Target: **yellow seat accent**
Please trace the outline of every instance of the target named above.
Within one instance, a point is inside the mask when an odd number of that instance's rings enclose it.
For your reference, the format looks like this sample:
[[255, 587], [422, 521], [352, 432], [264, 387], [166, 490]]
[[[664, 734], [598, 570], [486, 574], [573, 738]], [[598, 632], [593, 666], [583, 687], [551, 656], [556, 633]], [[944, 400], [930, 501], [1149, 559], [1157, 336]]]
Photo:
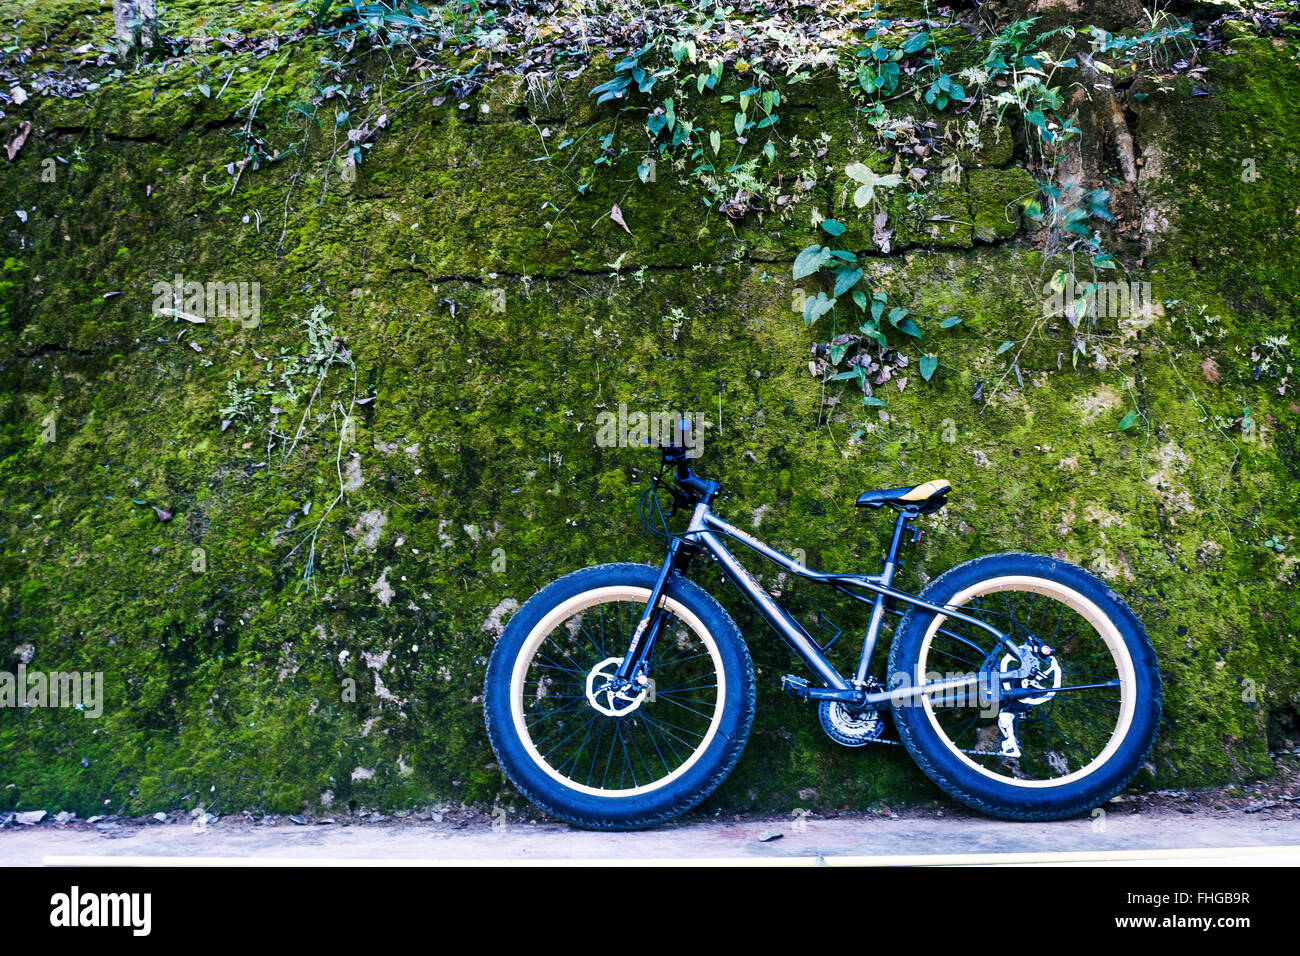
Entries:
[[943, 491], [949, 490], [951, 486], [948, 481], [941, 479], [933, 479], [919, 485], [900, 497], [900, 500], [911, 501], [923, 501]]

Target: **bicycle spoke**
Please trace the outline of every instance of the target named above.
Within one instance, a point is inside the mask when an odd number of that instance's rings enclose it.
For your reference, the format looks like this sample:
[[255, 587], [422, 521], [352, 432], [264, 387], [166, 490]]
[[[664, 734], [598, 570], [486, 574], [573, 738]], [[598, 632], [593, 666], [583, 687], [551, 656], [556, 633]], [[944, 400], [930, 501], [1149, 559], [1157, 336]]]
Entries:
[[[645, 603], [620, 597], [577, 608], [536, 645], [523, 680], [524, 726], [539, 756], [553, 772], [579, 786], [612, 792], [642, 789], [665, 779], [701, 753], [715, 715], [722, 704], [713, 646], [667, 607], [661, 608], [660, 648], [664, 656], [650, 659], [651, 688], [612, 687], [616, 665], [611, 662], [629, 640], [632, 627], [644, 613]], [[596, 692], [595, 702], [586, 692], [589, 686]]]

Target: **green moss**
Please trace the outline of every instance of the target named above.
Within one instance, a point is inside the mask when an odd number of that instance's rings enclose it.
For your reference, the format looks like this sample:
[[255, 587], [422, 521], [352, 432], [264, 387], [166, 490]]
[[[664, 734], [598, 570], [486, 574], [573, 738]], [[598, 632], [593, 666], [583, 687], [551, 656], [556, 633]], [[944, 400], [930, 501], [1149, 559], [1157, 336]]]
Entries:
[[[134, 77], [104, 89], [70, 126], [56, 103], [13, 113], [45, 120], [0, 178], [6, 194], [32, 196], [25, 231], [5, 237], [0, 336], [0, 585], [7, 668], [18, 644], [34, 644], [33, 666], [104, 671], [107, 705], [100, 720], [55, 710], [0, 713], [4, 806], [146, 811], [182, 806], [299, 810], [305, 805], [392, 807], [439, 801], [516, 801], [494, 764], [481, 727], [481, 686], [495, 608], [527, 597], [558, 574], [602, 560], [658, 560], [635, 520], [635, 496], [656, 464], [649, 451], [595, 446], [596, 415], [616, 406], [699, 410], [710, 422], [701, 470], [725, 484], [719, 510], [778, 546], [804, 548], [815, 567], [873, 569], [889, 528], [852, 506], [860, 490], [944, 474], [956, 491], [908, 562], [903, 584], [915, 588], [958, 561], [999, 549], [1057, 553], [1106, 577], [1147, 623], [1166, 677], [1166, 722], [1145, 783], [1183, 786], [1265, 773], [1269, 726], [1286, 726], [1300, 704], [1293, 506], [1299, 463], [1285, 356], [1255, 376], [1265, 338], [1292, 335], [1300, 272], [1287, 170], [1300, 145], [1285, 106], [1297, 92], [1291, 48], [1236, 39], [1237, 55], [1211, 57], [1216, 97], [1153, 92], [1138, 115], [1147, 194], [1168, 224], [1144, 265], [1160, 307], [1138, 321], [1102, 319], [1091, 351], [1072, 368], [1069, 326], [1043, 317], [1036, 292], [1059, 265], [1023, 238], [1010, 211], [1033, 183], [1015, 161], [1010, 130], [962, 153], [963, 179], [887, 200], [896, 253], [863, 258], [873, 285], [910, 310], [924, 338], [904, 343], [908, 380], [882, 387], [888, 410], [864, 409], [850, 389], [823, 391], [806, 370], [812, 342], [850, 328], [848, 317], [803, 327], [788, 263], [816, 235], [811, 212], [845, 217], [849, 248], [872, 249], [870, 219], [845, 200], [844, 163], [873, 156], [835, 83], [791, 93], [790, 129], [833, 134], [814, 189], [794, 212], [725, 223], [673, 169], [642, 186], [628, 155], [579, 196], [570, 168], [537, 159], [569, 137], [586, 165], [613, 118], [585, 96], [599, 69], [541, 105], [508, 80], [475, 94], [468, 110], [420, 99], [401, 111], [349, 183], [340, 175], [328, 116], [289, 159], [246, 173], [232, 192], [229, 117], [268, 82], [280, 113], [259, 112], [263, 134], [301, 135], [276, 124], [310, 93], [318, 49], [253, 60], [217, 101], [196, 93], [198, 82], [230, 68], [202, 58], [161, 78]], [[749, 750], [712, 805], [740, 809], [861, 806], [937, 795], [898, 748], [847, 754], [823, 738], [812, 712], [778, 693], [793, 662], [752, 613], [703, 570], [748, 636], [759, 672], [759, 714]], [[221, 426], [228, 381], [279, 387], [280, 355], [303, 352], [302, 317], [323, 301], [357, 363], [354, 433], [340, 431], [355, 388], [350, 372], [332, 369], [308, 419], [313, 433], [290, 454], [261, 427]], [[213, 318], [199, 325], [152, 314], [154, 282], [186, 279], [261, 282], [260, 325]], [[804, 618], [826, 597], [800, 583], [783, 594]], [[307, 531], [320, 520], [312, 587], [304, 583]], [[84, 156], [41, 184], [42, 158]], [[351, 461], [361, 482], [328, 510]], [[932, 382], [913, 371], [922, 353], [940, 359]], [[850, 632], [866, 623], [838, 606], [827, 613]], [[1235, 420], [1247, 406], [1259, 428], [1247, 442]], [[1264, 176], [1241, 180], [1244, 143]], [[1127, 408], [1144, 412], [1139, 427], [1118, 430]], [[1283, 554], [1260, 546], [1270, 533], [1286, 539]], [[609, 218], [617, 202], [632, 234]], [[277, 399], [258, 395], [263, 422]]]
[[973, 238], [979, 242], [994, 242], [1014, 237], [1019, 230], [1020, 208], [1022, 202], [1038, 195], [1038, 185], [1025, 169], [1013, 166], [1005, 169], [987, 168], [970, 170], [967, 191], [970, 201]]

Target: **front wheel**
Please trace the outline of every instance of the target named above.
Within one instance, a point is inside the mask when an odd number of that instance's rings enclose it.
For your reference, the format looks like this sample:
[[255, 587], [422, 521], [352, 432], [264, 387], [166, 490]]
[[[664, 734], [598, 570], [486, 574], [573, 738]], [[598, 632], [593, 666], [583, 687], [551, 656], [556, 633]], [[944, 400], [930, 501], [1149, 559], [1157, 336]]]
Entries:
[[536, 593], [509, 621], [490, 658], [484, 694], [485, 721], [492, 747], [507, 777], [526, 798], [562, 820], [591, 829], [618, 830], [653, 826], [693, 808], [724, 780], [743, 751], [753, 719], [755, 695], [752, 661], [741, 635], [725, 609], [694, 583], [674, 575], [664, 589], [663, 619], [645, 686], [610, 690], [611, 683], [658, 576], [658, 569], [644, 565], [608, 564], [573, 572]]
[[919, 594], [924, 600], [964, 612], [999, 629], [1020, 649], [1033, 672], [1021, 674], [1019, 657], [980, 628], [942, 614], [911, 608], [900, 624], [890, 654], [890, 684], [920, 684], [977, 674], [977, 689], [924, 695], [894, 706], [900, 737], [921, 769], [945, 791], [973, 808], [1007, 819], [1046, 820], [1073, 816], [1104, 803], [1125, 787], [1143, 764], [1153, 744], [1161, 715], [1162, 684], [1153, 650], [1140, 622], [1109, 586], [1079, 567], [1050, 558], [1028, 554], [997, 554], [962, 563], [934, 580]]

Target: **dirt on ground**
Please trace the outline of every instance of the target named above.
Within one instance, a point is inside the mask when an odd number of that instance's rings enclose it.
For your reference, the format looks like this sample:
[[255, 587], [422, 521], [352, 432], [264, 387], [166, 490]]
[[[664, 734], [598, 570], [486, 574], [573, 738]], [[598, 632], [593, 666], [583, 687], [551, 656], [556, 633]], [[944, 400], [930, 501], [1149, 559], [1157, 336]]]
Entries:
[[[161, 824], [188, 822], [197, 827], [219, 822], [226, 828], [278, 826], [288, 823], [310, 826], [364, 827], [369, 825], [402, 826], [455, 830], [492, 825], [500, 811], [471, 807], [433, 807], [388, 814], [361, 810], [309, 815], [262, 814], [252, 810], [221, 816], [184, 811], [141, 816], [104, 815], [82, 819], [68, 813], [46, 814], [38, 822], [15, 812], [0, 813], [0, 829], [40, 827], [49, 829], [95, 831], [108, 835]], [[1271, 778], [1251, 783], [1199, 789], [1146, 791], [1120, 794], [1105, 807], [1107, 815], [1157, 819], [1189, 814], [1216, 820], [1254, 817], [1259, 821], [1300, 821], [1300, 747], [1273, 753], [1276, 772]], [[914, 804], [878, 804], [862, 810], [810, 811], [806, 819], [988, 819], [980, 814], [952, 801], [939, 799]], [[684, 815], [678, 822], [683, 824], [703, 822], [749, 823], [773, 820], [774, 813], [729, 813], [719, 810], [699, 809]], [[547, 815], [523, 804], [525, 821], [516, 810], [510, 812], [511, 821], [535, 824], [556, 822]]]

